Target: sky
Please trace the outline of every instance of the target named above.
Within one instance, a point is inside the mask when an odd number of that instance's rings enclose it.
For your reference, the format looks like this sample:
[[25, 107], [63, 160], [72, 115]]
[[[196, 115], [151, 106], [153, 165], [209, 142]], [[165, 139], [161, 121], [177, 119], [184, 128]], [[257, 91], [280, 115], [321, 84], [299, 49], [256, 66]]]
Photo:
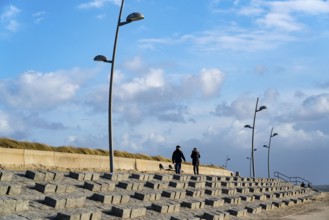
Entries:
[[[255, 172], [257, 177], [267, 177], [268, 149], [263, 147], [269, 143], [271, 129], [279, 134], [271, 139], [270, 158], [271, 177], [275, 171], [294, 177], [298, 176], [317, 184], [329, 184], [329, 42], [329, 0], [125, 0], [123, 8], [121, 22], [132, 12], [141, 12], [145, 19], [120, 26], [114, 68], [112, 112], [113, 122], [113, 149], [151, 155], [159, 155], [170, 158], [176, 145], [180, 145], [188, 162], [193, 148], [197, 147], [200, 151], [202, 164], [224, 165], [228, 156], [227, 169], [249, 177], [252, 134], [252, 129], [244, 128], [247, 124], [252, 125], [257, 97], [259, 98], [258, 107], [265, 105], [267, 109], [256, 113], [254, 144], [255, 150]], [[58, 0], [54, 1], [34, 0], [0, 0], [0, 136], [17, 140], [43, 143], [53, 146], [68, 146], [108, 149], [108, 97], [111, 64], [92, 60], [97, 55], [104, 55], [111, 60], [121, 0]]]

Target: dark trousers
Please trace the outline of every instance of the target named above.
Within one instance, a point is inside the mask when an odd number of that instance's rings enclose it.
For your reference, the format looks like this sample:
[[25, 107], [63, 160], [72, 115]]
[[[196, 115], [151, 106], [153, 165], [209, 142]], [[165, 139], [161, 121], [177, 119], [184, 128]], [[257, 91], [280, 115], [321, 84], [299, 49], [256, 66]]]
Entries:
[[181, 172], [181, 163], [175, 163], [175, 170], [176, 174], [180, 174]]
[[199, 174], [199, 165], [197, 164], [193, 164], [194, 175], [195, 174]]

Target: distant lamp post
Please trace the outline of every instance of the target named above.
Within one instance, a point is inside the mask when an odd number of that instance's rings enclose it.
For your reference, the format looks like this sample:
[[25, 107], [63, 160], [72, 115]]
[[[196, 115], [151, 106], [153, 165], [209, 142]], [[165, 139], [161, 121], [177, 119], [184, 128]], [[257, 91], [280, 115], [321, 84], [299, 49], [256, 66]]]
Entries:
[[109, 60], [104, 56], [102, 55], [98, 55], [94, 57], [94, 61], [100, 61], [108, 63], [111, 63], [111, 69], [109, 87], [109, 99], [108, 120], [108, 124], [109, 146], [109, 150], [110, 168], [110, 172], [113, 173], [114, 171], [114, 152], [113, 148], [112, 127], [112, 87], [113, 81], [114, 69], [116, 50], [117, 40], [119, 31], [119, 27], [129, 23], [143, 19], [144, 19], [144, 16], [140, 13], [137, 12], [129, 14], [124, 22], [121, 22], [121, 16], [124, 3], [124, 0], [122, 0], [118, 18], [118, 22], [117, 24], [115, 36], [113, 50], [112, 54], [112, 58], [113, 59]]
[[264, 145], [263, 147], [268, 148], [268, 178], [270, 178], [270, 153], [271, 141], [272, 137], [276, 136], [279, 134], [277, 133], [273, 133], [273, 127], [272, 127], [270, 136], [269, 140], [269, 144], [268, 145]]
[[250, 174], [249, 173], [250, 178], [252, 174], [251, 173], [251, 157], [247, 157], [245, 158], [249, 160], [249, 172]]
[[247, 125], [246, 125], [243, 127], [248, 128], [252, 129], [252, 147], [251, 152], [252, 166], [253, 176], [255, 179], [255, 168], [254, 151], [254, 134], [255, 130], [256, 114], [257, 112], [267, 109], [267, 107], [266, 106], [262, 106], [258, 108], [258, 104], [259, 98], [257, 97], [255, 110], [254, 113], [253, 126]]
[[[252, 165], [251, 161], [252, 163], [251, 157], [247, 157], [246, 160], [247, 158], [250, 162], [249, 171], [250, 171], [250, 175], [248, 176], [252, 177], [251, 170], [252, 170], [252, 166], [250, 165]], [[255, 151], [257, 151], [256, 147], [254, 150]]]
[[227, 155], [225, 163], [225, 170], [227, 167], [227, 163], [230, 159]]

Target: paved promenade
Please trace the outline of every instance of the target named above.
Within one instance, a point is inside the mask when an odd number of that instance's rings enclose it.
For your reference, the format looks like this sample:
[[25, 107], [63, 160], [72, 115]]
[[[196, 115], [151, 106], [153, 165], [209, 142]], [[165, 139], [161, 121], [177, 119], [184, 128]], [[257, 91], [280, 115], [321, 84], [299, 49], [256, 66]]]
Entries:
[[213, 220], [228, 219], [243, 219], [274, 210], [297, 206], [312, 202], [319, 194], [311, 189], [294, 186], [276, 179], [250, 178], [220, 176], [161, 173], [156, 174], [146, 173], [116, 173], [77, 171], [31, 170], [14, 171], [10, 170], [0, 170], [0, 219], [68, 219], [75, 220], [90, 219], [94, 220], [103, 219], [114, 219], [131, 218], [144, 220], [161, 219], [175, 220], [188, 219], [209, 219]]

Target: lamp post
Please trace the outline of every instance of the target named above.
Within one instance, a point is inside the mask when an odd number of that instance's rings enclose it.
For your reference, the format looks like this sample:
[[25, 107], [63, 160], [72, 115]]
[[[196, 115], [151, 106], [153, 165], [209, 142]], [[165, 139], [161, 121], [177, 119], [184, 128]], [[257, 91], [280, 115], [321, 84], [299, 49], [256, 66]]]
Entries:
[[273, 127], [272, 127], [269, 140], [269, 144], [268, 145], [264, 145], [263, 147], [268, 148], [268, 178], [270, 178], [270, 153], [271, 141], [272, 137], [276, 136], [279, 134], [277, 133], [273, 133]]
[[266, 106], [262, 106], [258, 108], [258, 103], [259, 99], [257, 96], [255, 111], [254, 110], [253, 126], [247, 125], [243, 126], [246, 128], [251, 128], [252, 130], [252, 146], [251, 153], [252, 165], [253, 177], [255, 178], [255, 168], [254, 151], [254, 137], [255, 127], [256, 117], [256, 113], [265, 109], [267, 109], [267, 107]]
[[225, 163], [225, 170], [227, 167], [227, 162], [231, 159], [227, 156], [229, 155], [227, 155]]
[[117, 40], [119, 31], [119, 27], [129, 23], [143, 19], [144, 19], [144, 16], [140, 13], [137, 12], [129, 14], [124, 22], [121, 22], [121, 16], [124, 3], [124, 0], [122, 0], [121, 3], [116, 30], [112, 55], [112, 59], [108, 60], [104, 55], [98, 55], [94, 57], [94, 61], [100, 61], [108, 63], [111, 63], [111, 69], [109, 87], [109, 99], [108, 120], [108, 124], [109, 146], [109, 150], [110, 168], [110, 172], [113, 173], [114, 171], [114, 160], [113, 162], [114, 154], [113, 146], [112, 129], [112, 87], [113, 81], [114, 69], [116, 50]]
[[[247, 158], [250, 162], [250, 167], [249, 166], [250, 170], [249, 168], [250, 172], [250, 175], [248, 176], [252, 177], [251, 170], [252, 170], [252, 166], [251, 165], [252, 165], [251, 160], [252, 162], [251, 157], [247, 157], [246, 160]], [[257, 151], [256, 147], [254, 150], [255, 151]]]
[[249, 169], [250, 173], [249, 171], [250, 175], [249, 175], [251, 178], [251, 157], [247, 157], [245, 158], [249, 160]]

